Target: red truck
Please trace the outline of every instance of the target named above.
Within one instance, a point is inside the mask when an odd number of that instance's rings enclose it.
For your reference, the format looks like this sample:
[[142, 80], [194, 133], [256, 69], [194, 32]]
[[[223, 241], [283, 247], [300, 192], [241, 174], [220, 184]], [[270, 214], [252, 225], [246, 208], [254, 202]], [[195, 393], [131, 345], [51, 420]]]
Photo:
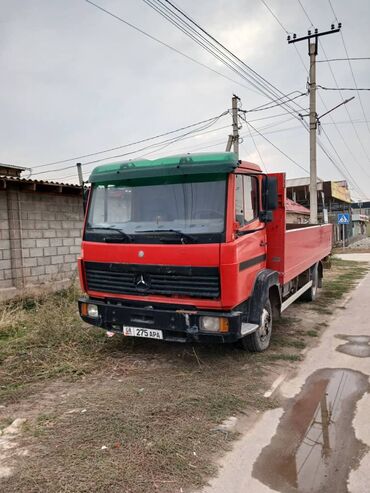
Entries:
[[169, 341], [190, 341], [231, 343], [239, 341], [243, 347], [253, 351], [263, 351], [269, 346], [273, 320], [297, 298], [314, 299], [323, 277], [323, 260], [330, 254], [332, 242], [332, 225], [286, 225], [285, 200], [285, 173], [264, 174], [257, 165], [237, 159], [232, 152], [176, 155], [156, 160], [144, 160], [114, 163], [95, 168], [90, 177], [91, 187], [87, 204], [79, 271], [81, 286], [86, 295], [79, 299], [79, 309], [82, 319], [90, 324], [128, 336], [154, 338]]

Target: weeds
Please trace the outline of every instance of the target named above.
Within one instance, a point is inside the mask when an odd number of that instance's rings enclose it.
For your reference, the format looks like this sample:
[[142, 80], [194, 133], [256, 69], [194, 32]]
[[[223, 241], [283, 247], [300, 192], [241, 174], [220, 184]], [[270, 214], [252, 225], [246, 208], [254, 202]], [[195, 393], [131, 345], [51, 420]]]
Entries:
[[307, 336], [312, 337], [318, 337], [319, 334], [318, 333], [316, 330], [309, 330], [306, 332]]
[[[35, 385], [47, 381], [78, 380], [74, 394], [39, 408], [39, 416], [25, 423], [23, 433], [33, 452], [17, 467], [17, 474], [3, 480], [2, 488], [9, 493], [36, 491], [80, 493], [87, 491], [145, 493], [156, 491], [168, 493], [201, 487], [209, 475], [216, 471], [211, 458], [228, 449], [235, 434], [216, 431], [216, 425], [231, 415], [273, 408], [277, 403], [263, 397], [266, 376], [272, 377], [271, 367], [287, 366], [301, 360], [300, 350], [328, 324], [324, 321], [317, 323], [319, 316], [315, 316], [310, 330], [301, 310], [309, 311], [302, 302], [299, 308], [300, 318], [284, 317], [274, 326], [272, 346], [266, 353], [252, 354], [238, 350], [231, 346], [195, 346], [144, 340], [126, 340], [119, 336], [107, 340], [103, 331], [85, 325], [78, 316], [76, 301], [79, 292], [73, 287], [65, 291], [35, 299], [20, 300], [5, 304], [0, 310], [0, 397], [8, 403], [35, 391]], [[363, 266], [334, 261], [333, 268], [315, 305], [324, 314], [332, 312], [328, 309], [366, 272]], [[0, 428], [5, 427], [8, 421], [0, 422]]]

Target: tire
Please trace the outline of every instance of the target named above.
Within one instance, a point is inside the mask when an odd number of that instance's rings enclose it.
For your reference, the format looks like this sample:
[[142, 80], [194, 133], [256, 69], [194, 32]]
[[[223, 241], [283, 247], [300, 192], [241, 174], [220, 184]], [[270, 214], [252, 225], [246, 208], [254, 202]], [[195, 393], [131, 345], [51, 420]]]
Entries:
[[248, 350], [251, 352], [260, 352], [264, 351], [269, 347], [270, 343], [272, 328], [272, 309], [271, 304], [269, 298], [266, 302], [262, 311], [261, 318], [260, 326], [255, 332], [244, 337], [240, 341], [243, 348]]
[[313, 281], [312, 285], [308, 290], [304, 292], [300, 298], [304, 301], [309, 302], [315, 301], [317, 296], [318, 282], [318, 266], [317, 264], [313, 267], [312, 276], [312, 281]]

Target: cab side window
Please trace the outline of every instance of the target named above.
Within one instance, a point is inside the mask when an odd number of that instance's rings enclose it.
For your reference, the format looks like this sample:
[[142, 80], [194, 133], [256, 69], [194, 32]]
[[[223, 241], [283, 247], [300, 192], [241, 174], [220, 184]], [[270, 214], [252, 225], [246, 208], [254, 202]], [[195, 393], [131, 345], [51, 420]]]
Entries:
[[258, 204], [258, 181], [256, 177], [238, 174], [236, 177], [235, 204], [235, 220], [242, 226], [258, 217], [258, 213], [259, 209]]
[[241, 175], [236, 175], [236, 181], [235, 179], [236, 184], [235, 195], [235, 220], [242, 226], [243, 226], [245, 222], [244, 217], [244, 204], [243, 181], [243, 176]]
[[250, 176], [243, 176], [244, 192], [244, 213], [245, 221], [249, 222], [258, 217], [258, 181], [256, 177]]

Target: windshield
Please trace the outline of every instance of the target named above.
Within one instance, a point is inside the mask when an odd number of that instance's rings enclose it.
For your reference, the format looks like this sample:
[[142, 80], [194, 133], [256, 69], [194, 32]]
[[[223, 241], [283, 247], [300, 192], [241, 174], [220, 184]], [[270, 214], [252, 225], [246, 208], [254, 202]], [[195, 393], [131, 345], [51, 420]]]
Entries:
[[133, 186], [121, 185], [99, 185], [94, 187], [91, 198], [85, 235], [85, 240], [98, 241], [121, 242], [125, 241], [144, 242], [160, 242], [165, 241], [184, 242], [184, 237], [188, 241], [214, 242], [221, 241], [221, 236], [224, 230], [226, 197], [226, 176], [222, 180], [201, 182], [188, 182]]

